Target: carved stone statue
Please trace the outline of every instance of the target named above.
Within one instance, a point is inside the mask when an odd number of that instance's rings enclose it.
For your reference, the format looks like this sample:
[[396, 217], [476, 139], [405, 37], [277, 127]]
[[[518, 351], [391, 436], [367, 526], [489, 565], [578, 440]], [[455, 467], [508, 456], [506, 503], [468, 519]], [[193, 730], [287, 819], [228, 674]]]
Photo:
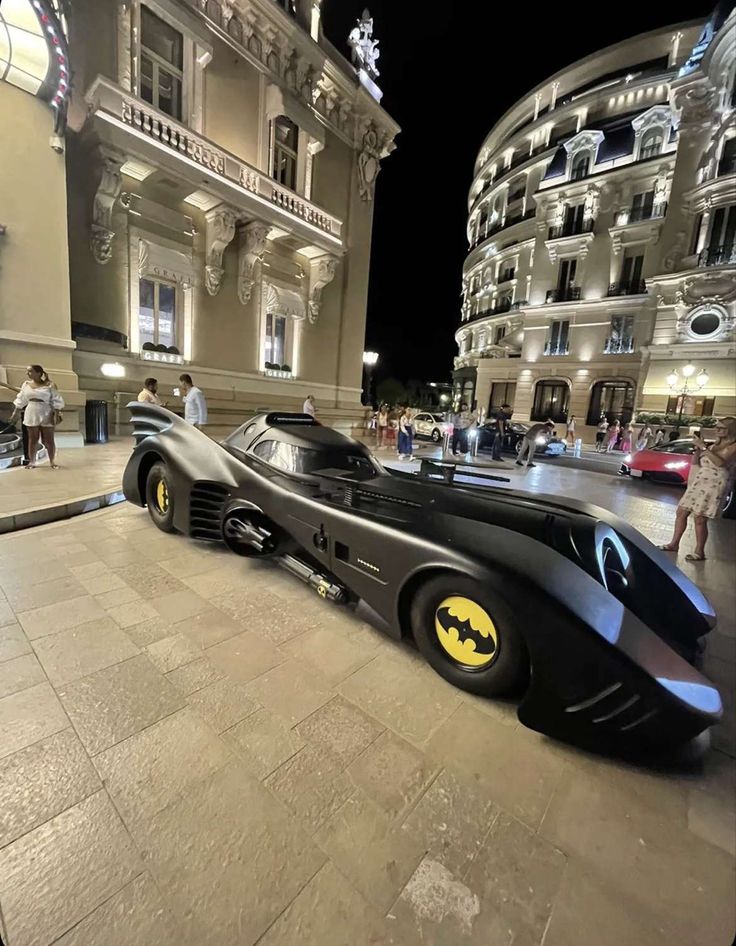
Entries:
[[381, 54], [378, 48], [378, 40], [372, 40], [373, 28], [373, 20], [367, 7], [348, 37], [348, 43], [352, 49], [352, 62], [355, 67], [364, 70], [373, 80], [380, 74], [375, 64]]
[[236, 216], [230, 209], [219, 207], [206, 213], [207, 228], [206, 235], [207, 244], [205, 274], [205, 285], [208, 293], [213, 296], [219, 292], [222, 285], [224, 270], [222, 263], [223, 252], [235, 235]]
[[90, 244], [93, 255], [97, 262], [104, 265], [112, 259], [112, 244], [115, 234], [112, 228], [112, 220], [113, 210], [122, 188], [121, 167], [124, 160], [111, 152], [103, 152], [103, 161], [101, 178], [94, 198], [93, 207]]
[[312, 260], [310, 264], [310, 286], [308, 312], [309, 321], [314, 325], [319, 315], [322, 289], [333, 280], [339, 258], [330, 255], [326, 255]]
[[362, 144], [362, 148], [358, 158], [359, 191], [362, 200], [369, 201], [373, 199], [376, 179], [380, 170], [380, 151], [378, 135], [374, 125], [369, 125], [364, 134]]
[[686, 238], [686, 234], [684, 230], [680, 230], [676, 234], [673, 242], [663, 260], [663, 267], [666, 272], [671, 272], [675, 270], [684, 256], [684, 249]]
[[259, 220], [255, 220], [248, 223], [240, 229], [239, 244], [238, 279], [238, 293], [239, 301], [244, 305], [250, 301], [253, 287], [255, 283], [255, 274], [256, 264], [262, 259], [266, 246], [266, 242], [270, 227]]

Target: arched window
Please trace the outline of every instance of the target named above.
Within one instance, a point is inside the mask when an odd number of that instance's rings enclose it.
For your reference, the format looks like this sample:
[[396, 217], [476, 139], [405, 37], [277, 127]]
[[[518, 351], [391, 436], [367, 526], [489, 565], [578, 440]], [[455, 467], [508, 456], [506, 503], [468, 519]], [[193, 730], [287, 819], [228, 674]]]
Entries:
[[551, 420], [556, 423], [566, 422], [569, 403], [569, 388], [567, 383], [563, 381], [549, 381], [539, 381], [535, 388], [531, 419], [535, 421], [544, 421]]
[[641, 142], [639, 157], [641, 159], [650, 158], [660, 154], [662, 150], [664, 141], [663, 131], [659, 128], [650, 128], [644, 135]]
[[607, 381], [600, 381], [593, 385], [586, 422], [590, 427], [598, 424], [603, 414], [610, 423], [617, 419], [624, 425], [632, 419], [634, 403], [634, 386], [631, 381], [623, 380], [611, 380]]
[[573, 160], [571, 171], [571, 180], [579, 180], [587, 176], [589, 172], [590, 162], [590, 155], [587, 153], [578, 154]]

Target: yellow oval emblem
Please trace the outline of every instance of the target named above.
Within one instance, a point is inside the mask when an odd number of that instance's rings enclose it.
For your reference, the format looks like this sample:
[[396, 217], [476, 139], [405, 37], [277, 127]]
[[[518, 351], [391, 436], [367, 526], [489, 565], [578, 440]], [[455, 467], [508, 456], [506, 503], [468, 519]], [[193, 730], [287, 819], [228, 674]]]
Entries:
[[441, 602], [435, 611], [435, 629], [439, 642], [448, 655], [458, 663], [472, 667], [488, 666], [496, 657], [498, 646], [498, 634], [492, 619], [482, 607], [470, 599], [460, 596], [451, 596]]
[[156, 501], [160, 512], [165, 513], [167, 512], [169, 503], [168, 491], [166, 482], [162, 478], [157, 485], [156, 494]]

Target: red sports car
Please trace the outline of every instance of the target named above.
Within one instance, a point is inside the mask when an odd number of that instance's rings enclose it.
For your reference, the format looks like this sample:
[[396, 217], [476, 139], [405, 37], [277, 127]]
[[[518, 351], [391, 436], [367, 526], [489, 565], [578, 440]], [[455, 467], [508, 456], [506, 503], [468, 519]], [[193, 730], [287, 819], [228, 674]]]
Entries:
[[[694, 441], [690, 438], [665, 443], [625, 455], [619, 471], [620, 474], [649, 479], [656, 482], [686, 486], [689, 477], [695, 448]], [[736, 502], [733, 489], [726, 499], [723, 514], [725, 518], [734, 518], [736, 514]]]

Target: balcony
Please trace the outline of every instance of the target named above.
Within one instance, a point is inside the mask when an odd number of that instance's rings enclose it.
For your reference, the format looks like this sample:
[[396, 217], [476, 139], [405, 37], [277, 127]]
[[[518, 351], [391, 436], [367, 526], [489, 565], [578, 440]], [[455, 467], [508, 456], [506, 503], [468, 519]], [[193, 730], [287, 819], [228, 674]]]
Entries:
[[633, 337], [628, 337], [608, 336], [604, 344], [603, 353], [616, 355], [623, 354], [630, 354], [634, 352], [635, 344]]
[[308, 245], [316, 244], [326, 250], [342, 249], [342, 221], [196, 132], [102, 77], [98, 77], [85, 96], [99, 137], [125, 154], [137, 157], [159, 169], [165, 169], [196, 190], [206, 187], [209, 193], [231, 207], [267, 224], [284, 229]]
[[504, 270], [499, 276], [498, 280], [498, 284], [499, 284], [513, 280], [515, 277], [515, 267], [511, 267], [511, 268]]
[[594, 221], [591, 217], [577, 223], [566, 223], [555, 227], [549, 228], [547, 239], [552, 240], [588, 233], [592, 233], [594, 229]]
[[534, 208], [522, 215], [520, 214], [511, 217], [507, 217], [502, 224], [498, 224], [490, 228], [484, 233], [479, 233], [474, 242], [471, 244], [470, 249], [473, 249], [490, 237], [520, 222], [533, 218], [536, 213], [536, 209]]
[[519, 300], [512, 303], [505, 300], [493, 307], [489, 307], [471, 316], [466, 320], [464, 324], [476, 321], [513, 311], [517, 311], [528, 304], [527, 300]]
[[622, 281], [611, 283], [608, 288], [607, 296], [610, 297], [644, 294], [647, 292], [645, 281], [641, 280], [632, 280], [628, 281]]
[[580, 300], [581, 296], [581, 291], [580, 287], [574, 286], [566, 286], [553, 289], [547, 291], [545, 303], [557, 303]]
[[524, 197], [526, 188], [522, 187], [511, 193], [509, 193], [507, 199], [507, 204], [510, 204]]
[[569, 340], [554, 343], [547, 339], [545, 345], [543, 354], [546, 356], [565, 356], [569, 354]]
[[704, 248], [698, 256], [697, 263], [698, 267], [704, 267], [728, 265], [732, 265], [736, 264], [736, 243], [731, 243], [718, 246], [708, 247]]

